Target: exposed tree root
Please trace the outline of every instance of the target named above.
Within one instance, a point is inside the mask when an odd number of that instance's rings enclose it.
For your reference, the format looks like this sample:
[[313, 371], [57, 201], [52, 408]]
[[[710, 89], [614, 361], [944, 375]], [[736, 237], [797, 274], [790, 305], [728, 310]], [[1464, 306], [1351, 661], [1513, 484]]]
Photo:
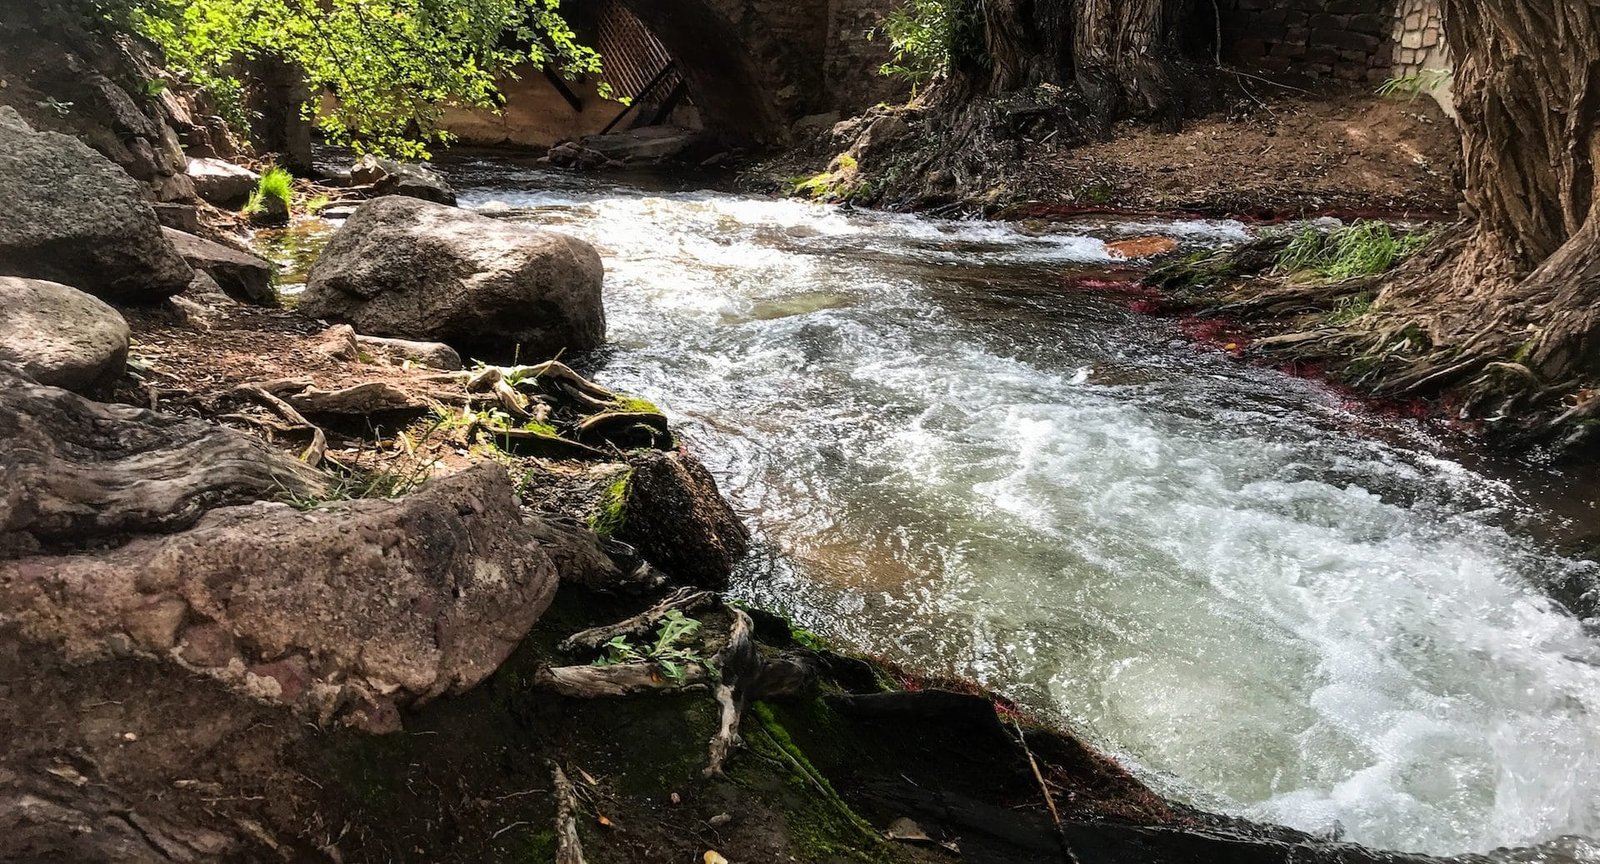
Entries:
[[679, 679], [666, 678], [653, 664], [620, 664], [609, 666], [578, 666], [550, 667], [540, 670], [535, 677], [535, 686], [572, 698], [606, 698], [673, 691], [700, 691], [711, 678], [707, 670], [698, 665], [685, 666]]
[[[607, 698], [656, 692], [705, 692], [708, 688], [719, 707], [720, 726], [709, 742], [706, 776], [721, 775], [732, 752], [740, 745], [739, 730], [743, 712], [753, 700], [804, 696], [816, 686], [816, 672], [809, 661], [795, 657], [766, 658], [756, 649], [753, 620], [739, 608], [722, 606], [731, 618], [726, 645], [708, 662], [686, 664], [675, 678], [666, 676], [652, 663], [552, 667], [541, 670], [535, 677], [535, 686], [573, 698]], [[562, 643], [565, 649], [602, 645], [614, 636], [646, 633], [671, 610], [698, 609], [715, 601], [708, 592], [678, 592], [651, 609], [611, 626], [580, 632]]]
[[675, 610], [688, 614], [716, 601], [715, 595], [708, 591], [696, 591], [690, 588], [680, 588], [655, 606], [639, 614], [614, 624], [588, 629], [572, 635], [563, 640], [557, 647], [563, 652], [598, 651], [605, 643], [618, 636], [640, 637], [655, 629], [668, 612]]
[[300, 460], [313, 467], [320, 465], [327, 448], [327, 438], [322, 429], [308, 420], [292, 406], [272, 393], [260, 386], [243, 386], [238, 390], [269, 408], [300, 429], [311, 433], [312, 442], [300, 456]]
[[[212, 507], [265, 499], [283, 493], [309, 497], [322, 493], [326, 478], [306, 465], [268, 447], [256, 437], [211, 423], [126, 406], [93, 402], [66, 391], [38, 385], [10, 364], [0, 364], [0, 485], [0, 558], [10, 550], [32, 551], [41, 544], [81, 545], [127, 534], [169, 532], [189, 527]], [[14, 506], [16, 501], [30, 501], [27, 507]]]

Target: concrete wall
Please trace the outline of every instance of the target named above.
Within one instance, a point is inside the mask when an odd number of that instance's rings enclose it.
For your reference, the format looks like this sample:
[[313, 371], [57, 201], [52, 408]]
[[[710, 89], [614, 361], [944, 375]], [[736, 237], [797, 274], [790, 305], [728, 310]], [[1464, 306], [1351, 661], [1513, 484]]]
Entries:
[[442, 127], [458, 136], [463, 143], [479, 145], [498, 145], [545, 149], [559, 142], [597, 133], [623, 108], [622, 104], [600, 99], [593, 81], [568, 82], [568, 86], [583, 102], [584, 112], [576, 112], [537, 67], [526, 64], [517, 69], [517, 79], [502, 80], [499, 86], [506, 101], [502, 111], [497, 114], [480, 110], [446, 109]]

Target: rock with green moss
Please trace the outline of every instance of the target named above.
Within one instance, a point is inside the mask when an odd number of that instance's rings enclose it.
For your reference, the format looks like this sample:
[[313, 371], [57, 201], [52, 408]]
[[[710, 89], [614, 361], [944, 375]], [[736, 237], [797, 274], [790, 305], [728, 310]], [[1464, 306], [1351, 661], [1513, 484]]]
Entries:
[[706, 586], [725, 585], [735, 566], [749, 550], [750, 533], [728, 503], [723, 499], [712, 476], [698, 460], [684, 452], [636, 451], [629, 459], [631, 470], [626, 479], [626, 499], [615, 509], [618, 523], [611, 531], [616, 538], [635, 547], [647, 559], [679, 581]]

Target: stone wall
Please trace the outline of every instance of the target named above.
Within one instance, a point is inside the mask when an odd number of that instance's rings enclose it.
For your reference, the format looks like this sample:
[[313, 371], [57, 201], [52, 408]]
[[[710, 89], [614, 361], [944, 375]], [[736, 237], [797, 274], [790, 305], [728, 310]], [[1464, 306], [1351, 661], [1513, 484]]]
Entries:
[[1395, 13], [1393, 25], [1393, 37], [1395, 45], [1393, 70], [1396, 77], [1436, 70], [1449, 70], [1453, 64], [1444, 36], [1438, 0], [1400, 0]]
[[1444, 34], [1439, 0], [1400, 0], [1395, 10], [1392, 35], [1394, 48], [1391, 75], [1396, 78], [1417, 77], [1422, 92], [1433, 97], [1448, 116], [1455, 116], [1449, 71], [1453, 68], [1453, 61]]
[[909, 87], [905, 82], [880, 75], [878, 69], [889, 60], [888, 43], [879, 30], [884, 17], [900, 5], [899, 0], [830, 0], [825, 65], [829, 109], [847, 115], [856, 113], [880, 102], [902, 101], [909, 96]]
[[1390, 76], [1395, 0], [1219, 0], [1225, 53], [1229, 59], [1247, 67], [1276, 72], [1292, 72], [1315, 78], [1363, 82], [1380, 81]]

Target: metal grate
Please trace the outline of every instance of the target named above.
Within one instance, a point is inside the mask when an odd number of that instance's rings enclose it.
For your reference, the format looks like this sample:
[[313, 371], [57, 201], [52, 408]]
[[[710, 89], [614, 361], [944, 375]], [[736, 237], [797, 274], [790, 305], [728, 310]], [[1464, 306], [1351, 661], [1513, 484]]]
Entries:
[[657, 80], [663, 71], [673, 64], [673, 59], [661, 42], [637, 17], [617, 0], [604, 0], [599, 17], [599, 35], [597, 49], [602, 57], [602, 74], [617, 97], [632, 100], [638, 99], [648, 88], [647, 98], [659, 99], [682, 84], [681, 73], [673, 67], [662, 80]]

